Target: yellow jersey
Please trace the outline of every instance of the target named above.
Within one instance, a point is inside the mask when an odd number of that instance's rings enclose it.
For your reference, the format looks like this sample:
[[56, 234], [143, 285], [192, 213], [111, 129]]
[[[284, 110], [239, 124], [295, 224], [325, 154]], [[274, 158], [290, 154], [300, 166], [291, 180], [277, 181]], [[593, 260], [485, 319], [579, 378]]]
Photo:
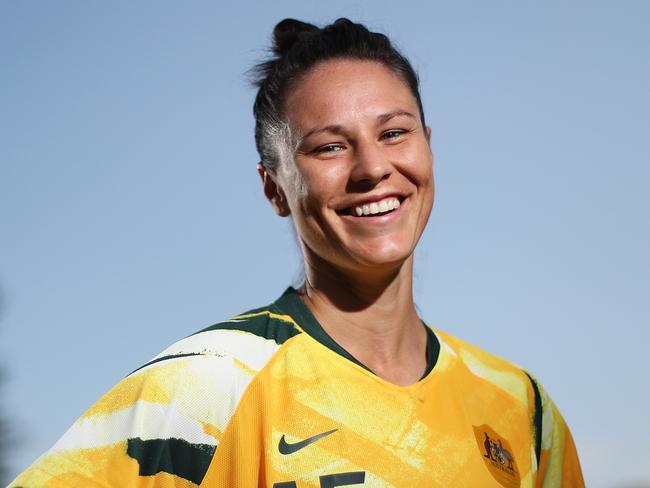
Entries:
[[342, 486], [389, 487], [584, 487], [584, 483], [571, 434], [556, 407], [535, 379], [513, 364], [428, 326], [427, 371], [420, 381], [409, 386], [396, 386], [380, 378], [345, 351], [326, 333], [292, 287], [270, 306], [252, 310], [181, 340], [121, 381], [75, 422], [62, 438], [9, 486], [14, 487], [212, 487], [326, 488]]

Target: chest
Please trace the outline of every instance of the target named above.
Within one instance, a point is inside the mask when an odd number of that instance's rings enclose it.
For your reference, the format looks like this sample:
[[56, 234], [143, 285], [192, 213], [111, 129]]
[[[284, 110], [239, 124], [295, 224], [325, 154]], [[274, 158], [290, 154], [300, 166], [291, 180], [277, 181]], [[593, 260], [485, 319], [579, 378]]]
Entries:
[[214, 462], [227, 464], [228, 452], [245, 455], [258, 472], [244, 485], [240, 480], [236, 486], [264, 486], [280, 488], [351, 486], [502, 487], [528, 486], [530, 478], [531, 440], [530, 420], [527, 407], [490, 383], [460, 371], [435, 372], [416, 385], [404, 388], [385, 383], [368, 372], [332, 363], [309, 364], [303, 362], [299, 369], [284, 364], [272, 369], [251, 390], [238, 409], [224, 442], [232, 446], [220, 445]]

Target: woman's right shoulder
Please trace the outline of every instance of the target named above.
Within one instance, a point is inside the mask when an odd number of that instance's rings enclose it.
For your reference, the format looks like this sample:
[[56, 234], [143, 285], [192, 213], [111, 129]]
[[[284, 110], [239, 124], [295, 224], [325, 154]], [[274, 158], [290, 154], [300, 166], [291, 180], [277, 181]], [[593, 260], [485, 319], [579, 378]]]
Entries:
[[283, 314], [272, 305], [252, 310], [211, 326], [176, 342], [121, 380], [82, 415], [51, 449], [42, 456], [9, 486], [46, 486], [55, 481], [61, 486], [137, 486], [142, 476], [155, 477], [176, 476], [195, 483], [199, 483], [236, 408], [249, 385], [285, 342], [301, 332], [292, 318]]
[[129, 375], [129, 377], [143, 373], [152, 374], [158, 369], [168, 367], [181, 369], [188, 367], [197, 372], [205, 368], [213, 374], [219, 369], [224, 368], [229, 370], [233, 367], [240, 368], [250, 374], [260, 371], [268, 361], [284, 342], [301, 332], [292, 317], [283, 314], [272, 305], [247, 311], [203, 329], [173, 344]]
[[162, 406], [173, 403], [175, 409], [181, 411], [203, 423], [222, 423], [229, 418], [248, 385], [269, 362], [285, 341], [301, 332], [292, 318], [279, 313], [270, 305], [245, 312], [201, 330], [176, 342], [127, 376], [92, 407], [85, 415], [92, 414], [95, 410], [104, 412], [141, 402], [155, 403]]

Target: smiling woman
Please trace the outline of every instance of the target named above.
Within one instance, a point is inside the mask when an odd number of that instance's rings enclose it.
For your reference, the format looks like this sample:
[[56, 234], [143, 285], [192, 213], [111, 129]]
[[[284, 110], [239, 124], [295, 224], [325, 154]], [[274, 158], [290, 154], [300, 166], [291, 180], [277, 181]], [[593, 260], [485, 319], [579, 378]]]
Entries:
[[268, 173], [262, 168], [266, 194], [271, 201], [282, 203], [277, 209], [281, 215], [291, 215], [299, 236], [309, 276], [315, 278], [327, 269], [328, 274], [340, 269], [348, 270], [343, 280], [348, 281], [349, 271], [354, 270], [354, 278], [363, 280], [367, 272], [392, 274], [398, 265], [409, 259], [426, 224], [433, 202], [432, 154], [428, 142], [428, 132], [422, 125], [416, 100], [402, 81], [391, 69], [371, 60], [329, 60], [314, 68], [287, 97], [286, 108], [292, 132], [306, 135], [298, 137], [298, 146], [291, 164], [281, 164], [277, 171]]
[[261, 160], [258, 169], [266, 196], [278, 215], [293, 219], [305, 263], [305, 281], [298, 291], [290, 287], [277, 301], [220, 323], [176, 343], [119, 383], [78, 420], [57, 444], [16, 480], [13, 486], [205, 486], [234, 487], [363, 486], [491, 487], [584, 486], [572, 438], [556, 407], [537, 382], [518, 367], [423, 323], [417, 313], [412, 295], [413, 253], [429, 218], [434, 198], [433, 158], [415, 74], [407, 60], [394, 49], [386, 37], [344, 19], [322, 28], [287, 18], [275, 27], [274, 57], [258, 66], [258, 94], [255, 104], [256, 140]]

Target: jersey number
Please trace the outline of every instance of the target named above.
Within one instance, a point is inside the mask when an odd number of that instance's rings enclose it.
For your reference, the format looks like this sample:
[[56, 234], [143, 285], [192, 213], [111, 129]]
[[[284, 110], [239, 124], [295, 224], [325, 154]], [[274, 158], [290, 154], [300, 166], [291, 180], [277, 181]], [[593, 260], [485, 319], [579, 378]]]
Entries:
[[[320, 488], [333, 488], [341, 486], [364, 484], [365, 478], [365, 471], [359, 471], [357, 472], [346, 472], [320, 476]], [[287, 482], [279, 482], [274, 484], [272, 488], [297, 488], [296, 481], [289, 481]]]

